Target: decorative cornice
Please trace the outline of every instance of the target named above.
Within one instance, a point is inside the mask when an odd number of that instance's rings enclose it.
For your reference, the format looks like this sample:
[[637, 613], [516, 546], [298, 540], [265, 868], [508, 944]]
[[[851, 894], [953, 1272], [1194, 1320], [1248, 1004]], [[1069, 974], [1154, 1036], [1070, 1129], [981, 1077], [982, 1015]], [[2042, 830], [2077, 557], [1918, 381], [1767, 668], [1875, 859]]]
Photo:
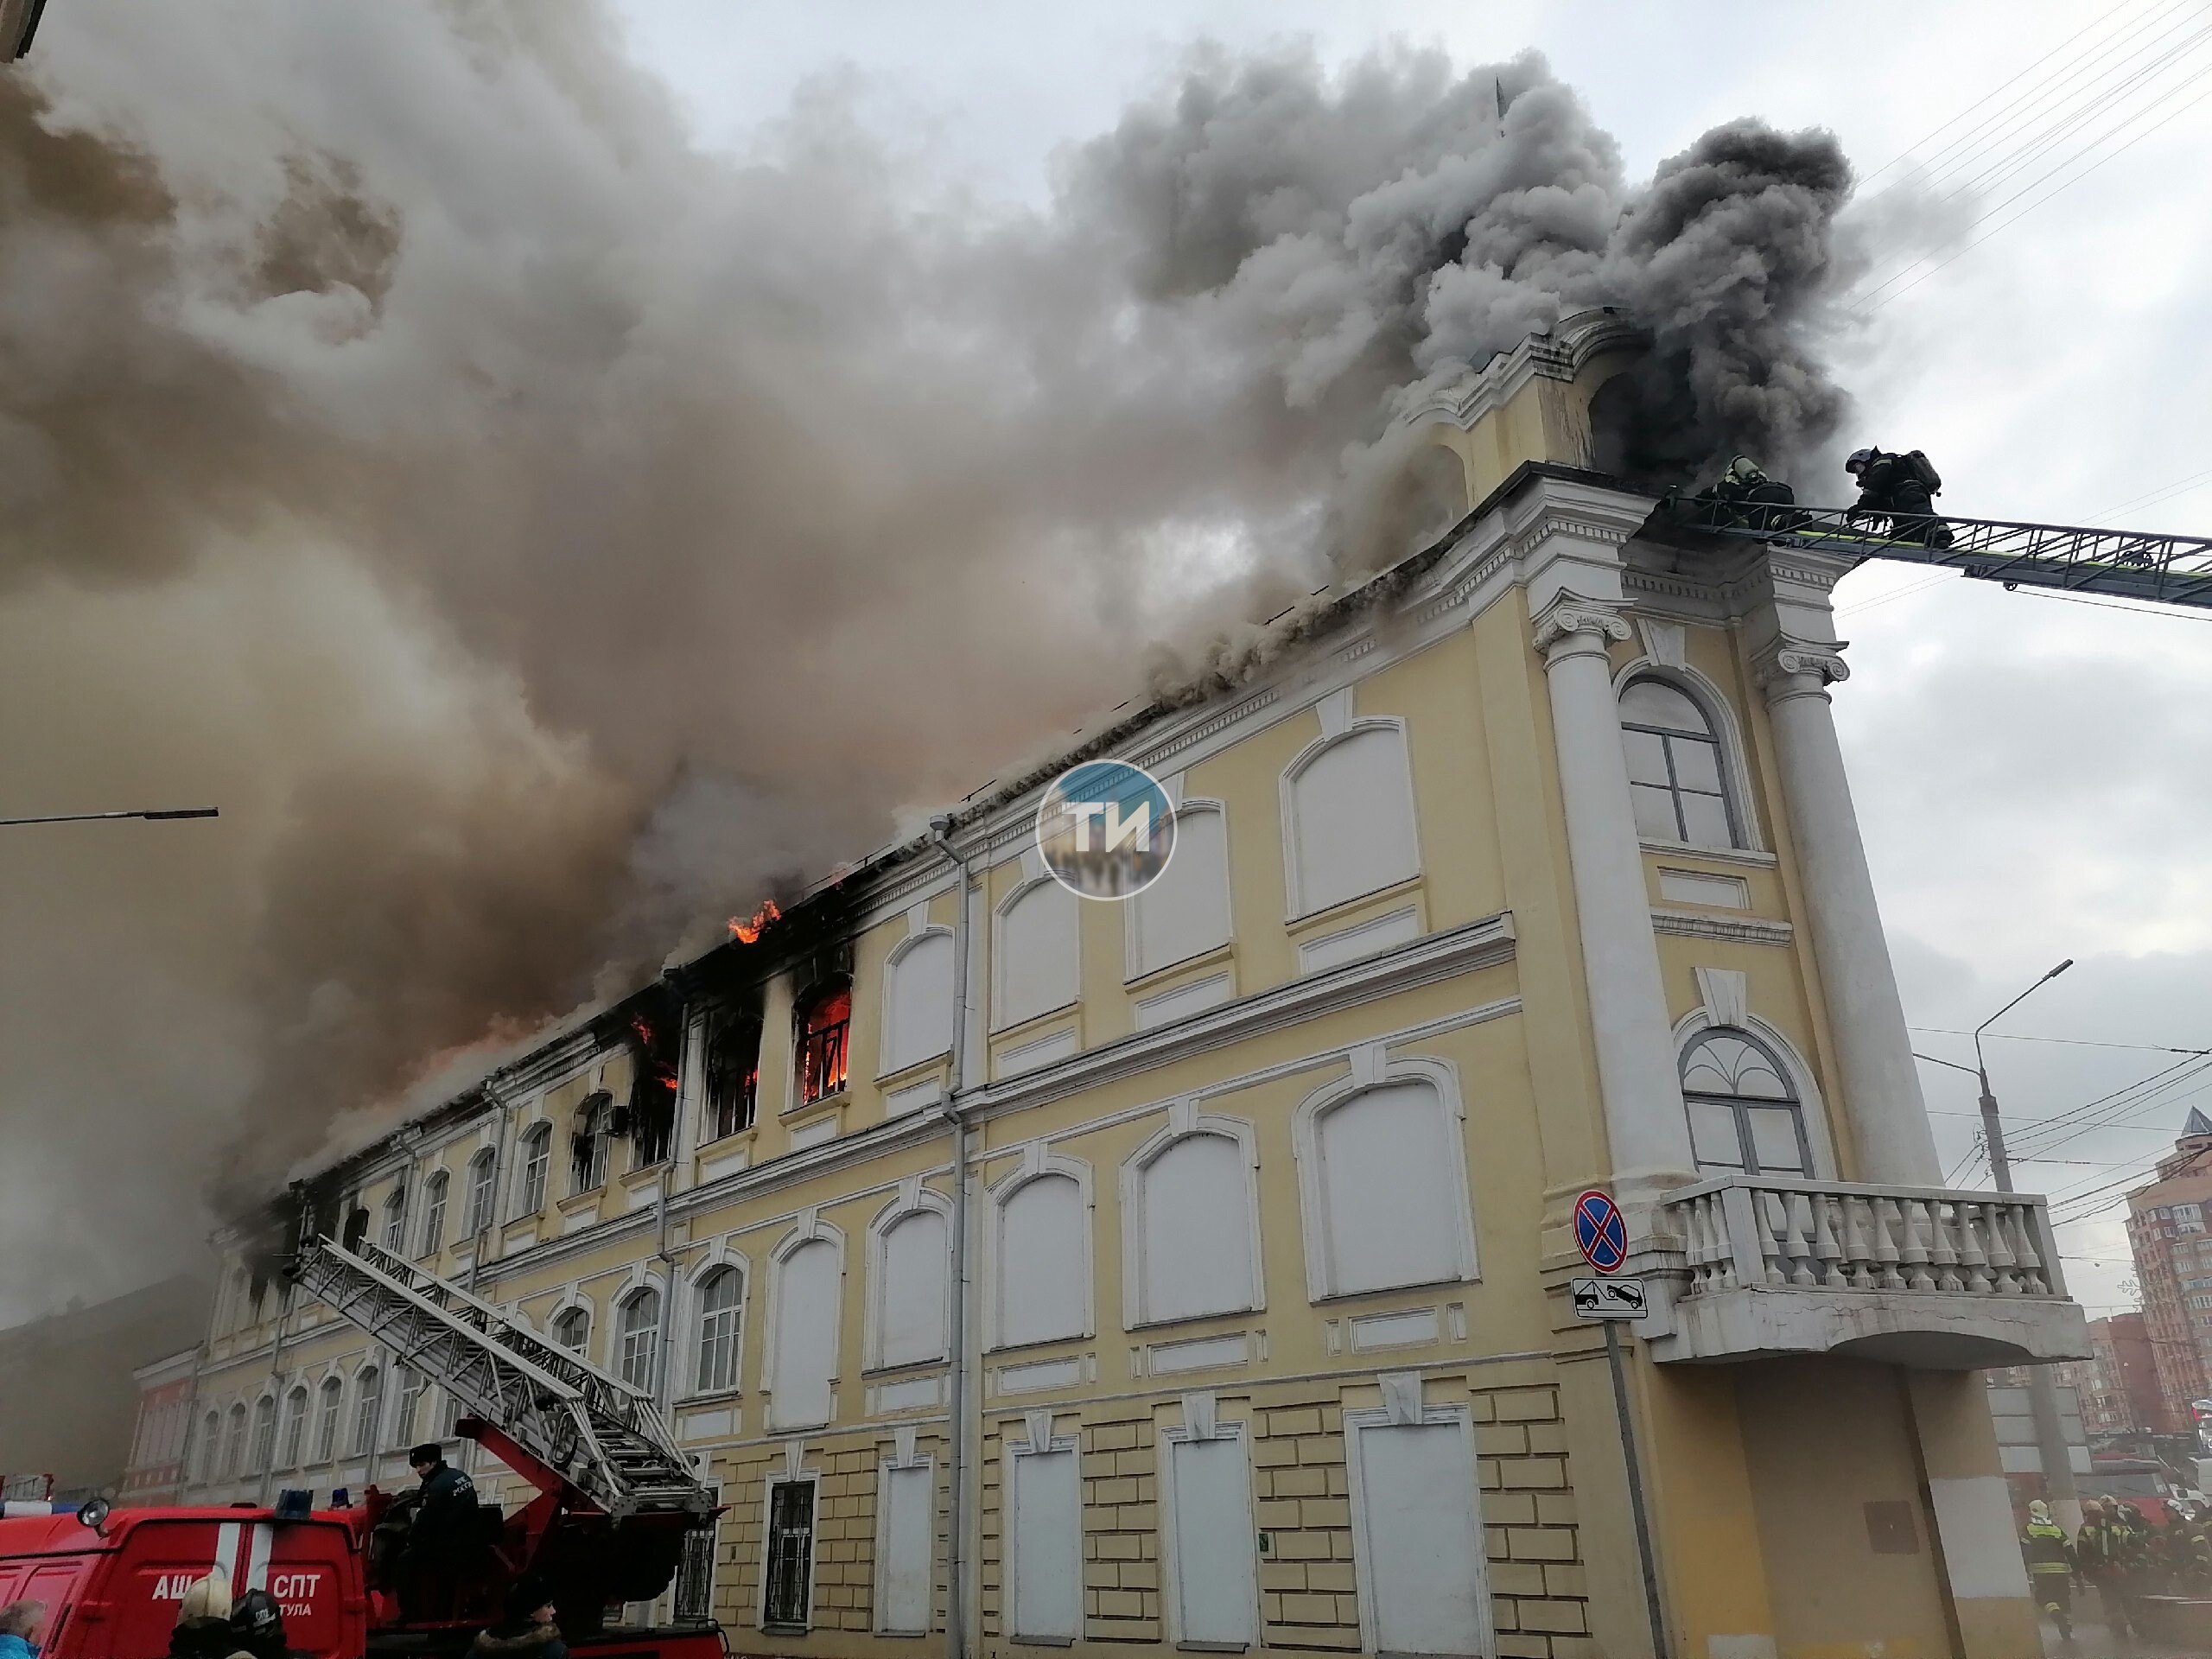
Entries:
[[1611, 606], [1563, 590], [1535, 620], [1532, 639], [1535, 648], [1550, 659], [1554, 655], [1554, 647], [1580, 635], [1591, 635], [1596, 648], [1602, 652], [1607, 642], [1625, 642], [1630, 636], [1630, 625]]
[[1651, 912], [1653, 927], [1656, 933], [1725, 942], [1778, 946], [1789, 945], [1794, 938], [1793, 925], [1784, 921], [1752, 918], [1728, 918], [1700, 913], [1654, 909]]
[[1504, 405], [1531, 379], [1539, 377], [1570, 382], [1596, 353], [1622, 345], [1648, 345], [1649, 336], [1611, 307], [1573, 313], [1546, 333], [1526, 336], [1510, 349], [1493, 355], [1484, 366], [1452, 386], [1438, 389], [1421, 403], [1408, 406], [1399, 416], [1400, 424], [1411, 424], [1436, 416], [1467, 430], [1484, 416]]
[[1815, 642], [1783, 635], [1760, 650], [1752, 659], [1754, 681], [1774, 696], [1777, 690], [1808, 676], [1817, 677], [1821, 689], [1848, 678], [1850, 671], [1840, 654], [1849, 643], [1845, 641]]

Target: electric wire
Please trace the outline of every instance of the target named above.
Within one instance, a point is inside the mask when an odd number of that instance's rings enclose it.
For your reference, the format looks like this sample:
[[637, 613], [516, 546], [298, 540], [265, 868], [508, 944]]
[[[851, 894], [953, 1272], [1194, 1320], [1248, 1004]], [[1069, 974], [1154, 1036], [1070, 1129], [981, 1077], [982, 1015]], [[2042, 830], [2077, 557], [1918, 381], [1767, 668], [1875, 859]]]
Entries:
[[2093, 516], [2099, 518], [2126, 515], [2144, 510], [2179, 494], [2189, 493], [2200, 485], [2212, 482], [2212, 467], [2164, 484], [2120, 503], [2099, 509]]
[[[1985, 1041], [2031, 1042], [2142, 1051], [2196, 1056], [2212, 1055], [2212, 1048], [2117, 1042], [2108, 1040], [2070, 1039], [2038, 1034], [1997, 1033], [1984, 1033]], [[1923, 1034], [1938, 1034], [1971, 1037], [1974, 1033], [1967, 1029], [1910, 1027], [1908, 1030]]]

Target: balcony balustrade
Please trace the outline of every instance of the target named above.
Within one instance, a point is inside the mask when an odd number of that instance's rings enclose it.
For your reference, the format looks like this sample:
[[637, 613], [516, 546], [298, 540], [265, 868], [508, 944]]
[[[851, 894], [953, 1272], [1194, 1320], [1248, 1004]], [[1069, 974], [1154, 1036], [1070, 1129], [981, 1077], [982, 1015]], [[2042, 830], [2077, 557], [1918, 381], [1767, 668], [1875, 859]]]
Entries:
[[1659, 1360], [1720, 1361], [1813, 1353], [1837, 1353], [1942, 1369], [1965, 1369], [2087, 1356], [2085, 1316], [2068, 1297], [2044, 1198], [2032, 1195], [1731, 1177], [1673, 1192], [1660, 1204], [1655, 1230], [1676, 1246], [1671, 1331], [1655, 1332], [1651, 1349]]

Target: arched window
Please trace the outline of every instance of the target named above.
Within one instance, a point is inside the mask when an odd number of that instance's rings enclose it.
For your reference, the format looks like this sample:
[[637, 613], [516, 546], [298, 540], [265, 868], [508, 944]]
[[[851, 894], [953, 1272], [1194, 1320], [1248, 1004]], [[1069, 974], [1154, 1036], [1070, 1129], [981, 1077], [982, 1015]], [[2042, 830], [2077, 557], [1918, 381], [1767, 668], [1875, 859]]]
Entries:
[[421, 1406], [426, 1385], [424, 1374], [410, 1366], [403, 1365], [397, 1368], [398, 1388], [391, 1439], [393, 1446], [410, 1446], [416, 1441]]
[[1682, 1053], [1680, 1073], [1699, 1168], [1719, 1174], [1739, 1173], [1809, 1177], [1812, 1166], [1802, 1109], [1783, 1064], [1758, 1038], [1733, 1027], [1715, 1027], [1700, 1033]]
[[372, 1365], [360, 1372], [356, 1385], [356, 1410], [351, 1451], [353, 1455], [364, 1456], [374, 1452], [378, 1443], [378, 1431], [382, 1419], [383, 1380], [381, 1372]]
[[228, 1415], [223, 1468], [226, 1478], [236, 1478], [245, 1472], [247, 1444], [248, 1409], [242, 1402], [231, 1407]]
[[259, 1399], [254, 1406], [249, 1468], [252, 1473], [264, 1472], [273, 1466], [276, 1446], [277, 1402], [272, 1395]]
[[1001, 1199], [998, 1211], [997, 1292], [997, 1344], [1009, 1346], [1084, 1336], [1089, 1332], [1090, 1285], [1088, 1200], [1083, 1185], [1072, 1173], [1052, 1170], [1024, 1179]]
[[296, 1468], [302, 1463], [304, 1448], [305, 1433], [309, 1404], [309, 1395], [305, 1386], [296, 1386], [286, 1396], [279, 1441], [278, 1461], [283, 1468]]
[[528, 1129], [521, 1138], [514, 1214], [517, 1218], [535, 1215], [544, 1207], [553, 1126], [543, 1121]]
[[1225, 817], [1219, 807], [1192, 803], [1176, 813], [1174, 851], [1163, 874], [1129, 902], [1129, 975], [1135, 978], [1198, 956], [1227, 943], [1232, 935]]
[[754, 1122], [758, 1090], [761, 1023], [753, 1014], [720, 1007], [710, 1011], [706, 1021], [703, 1074], [703, 1142], [712, 1142], [749, 1128]]
[[605, 1185], [607, 1176], [612, 1113], [612, 1095], [603, 1089], [588, 1094], [577, 1108], [572, 1119], [570, 1190], [572, 1195], [594, 1191]]
[[1312, 914], [1408, 879], [1420, 871], [1406, 732], [1397, 722], [1363, 721], [1304, 752], [1286, 775], [1284, 788], [1293, 915]]
[[1720, 746], [1705, 711], [1682, 689], [1656, 677], [1631, 678], [1620, 695], [1620, 720], [1637, 830], [1644, 837], [1725, 849], [1743, 844], [1723, 780]]
[[320, 1385], [317, 1409], [314, 1457], [316, 1462], [328, 1462], [337, 1455], [337, 1435], [342, 1411], [343, 1382], [340, 1378], [332, 1376]]
[[870, 1296], [870, 1364], [887, 1369], [941, 1360], [948, 1354], [949, 1221], [935, 1194], [916, 1196], [917, 1207], [896, 1214], [896, 1207], [873, 1229]]
[[1399, 1077], [1322, 1097], [1300, 1111], [1298, 1137], [1301, 1191], [1306, 1205], [1310, 1288], [1319, 1297], [1459, 1281], [1474, 1275], [1473, 1234], [1467, 1201], [1466, 1162], [1460, 1119], [1437, 1082], [1427, 1077]]
[[446, 1171], [439, 1170], [427, 1179], [423, 1191], [423, 1209], [420, 1243], [420, 1255], [425, 1257], [435, 1255], [442, 1247], [450, 1177]]
[[1080, 992], [1079, 931], [1081, 899], [1057, 881], [1046, 877], [1020, 889], [998, 914], [995, 1028], [1009, 1027], [1076, 1002]]
[[659, 1291], [648, 1286], [635, 1290], [619, 1307], [617, 1364], [622, 1379], [634, 1387], [650, 1392], [655, 1385], [659, 1347], [662, 1300]]
[[950, 1046], [954, 991], [954, 941], [950, 931], [933, 930], [910, 937], [892, 951], [885, 969], [883, 1040], [879, 1071], [888, 1075], [946, 1052]]
[[767, 1352], [768, 1427], [777, 1430], [829, 1422], [833, 1414], [842, 1308], [842, 1236], [819, 1223], [813, 1236], [788, 1236], [770, 1261], [772, 1313]]
[[404, 1255], [405, 1249], [404, 1231], [406, 1214], [405, 1192], [403, 1185], [395, 1187], [384, 1202], [380, 1243], [386, 1251], [396, 1255]]
[[569, 1351], [582, 1355], [585, 1354], [588, 1346], [591, 1325], [591, 1314], [586, 1308], [570, 1307], [556, 1316], [552, 1327], [553, 1339], [556, 1345]]
[[801, 1002], [797, 1017], [797, 1085], [799, 1103], [805, 1105], [841, 1091], [847, 1085], [851, 1007], [850, 983], [838, 980], [816, 988]]
[[740, 1333], [744, 1287], [743, 1275], [737, 1268], [726, 1266], [714, 1269], [698, 1285], [697, 1357], [695, 1375], [696, 1390], [702, 1394], [727, 1391], [737, 1387]]
[[492, 1148], [484, 1147], [472, 1157], [467, 1166], [468, 1190], [467, 1230], [471, 1239], [478, 1236], [493, 1224], [493, 1210], [494, 1154]]
[[344, 1248], [350, 1251], [356, 1250], [365, 1237], [371, 1217], [366, 1209], [357, 1205], [348, 1211], [344, 1225], [341, 1242]]
[[1251, 1310], [1258, 1305], [1249, 1152], [1230, 1134], [1197, 1129], [1141, 1147], [1124, 1172], [1125, 1313], [1133, 1325]]
[[219, 1478], [221, 1471], [222, 1422], [219, 1413], [210, 1411], [203, 1420], [198, 1459], [200, 1479], [202, 1484], [213, 1483]]

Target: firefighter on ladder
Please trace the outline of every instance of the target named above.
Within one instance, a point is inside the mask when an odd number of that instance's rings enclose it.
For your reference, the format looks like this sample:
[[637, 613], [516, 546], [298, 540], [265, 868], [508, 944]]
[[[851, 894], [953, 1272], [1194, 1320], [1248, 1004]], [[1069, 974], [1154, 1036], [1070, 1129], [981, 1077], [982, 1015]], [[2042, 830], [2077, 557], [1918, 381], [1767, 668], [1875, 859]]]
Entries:
[[2038, 1498], [2029, 1504], [2029, 1521], [2022, 1534], [2022, 1545], [2035, 1600], [2040, 1611], [2052, 1618], [2063, 1642], [2072, 1642], [2071, 1587], [2075, 1567], [2073, 1548], [2063, 1529], [2054, 1523], [2047, 1503]]
[[1845, 467], [1859, 483], [1861, 495], [1848, 514], [1853, 518], [1886, 518], [1891, 539], [1920, 543], [1935, 549], [1948, 548], [1953, 539], [1949, 527], [1933, 516], [1933, 495], [1942, 488], [1940, 476], [1922, 450], [1892, 454], [1869, 447], [1851, 453]]

